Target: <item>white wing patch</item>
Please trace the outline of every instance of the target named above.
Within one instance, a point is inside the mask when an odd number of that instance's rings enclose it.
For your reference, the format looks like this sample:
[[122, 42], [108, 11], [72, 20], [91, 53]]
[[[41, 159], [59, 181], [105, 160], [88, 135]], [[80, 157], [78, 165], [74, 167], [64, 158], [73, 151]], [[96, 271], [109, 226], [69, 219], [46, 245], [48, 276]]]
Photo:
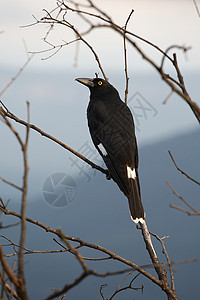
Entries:
[[103, 155], [104, 156], [108, 155], [107, 154], [106, 150], [102, 144], [101, 142], [98, 146], [99, 149]]
[[135, 168], [132, 170], [128, 165], [127, 168], [127, 174], [128, 178], [131, 178], [135, 180], [136, 176]]

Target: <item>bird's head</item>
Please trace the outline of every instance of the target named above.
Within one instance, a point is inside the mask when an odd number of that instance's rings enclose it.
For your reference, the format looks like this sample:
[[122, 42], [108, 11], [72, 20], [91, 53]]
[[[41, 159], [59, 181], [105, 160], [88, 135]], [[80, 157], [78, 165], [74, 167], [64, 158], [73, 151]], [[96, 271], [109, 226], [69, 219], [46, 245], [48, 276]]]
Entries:
[[76, 80], [80, 83], [86, 86], [90, 89], [91, 95], [92, 96], [96, 97], [100, 97], [105, 96], [111, 93], [116, 93], [118, 94], [117, 90], [107, 81], [101, 78], [93, 78], [95, 79], [87, 78], [77, 78]]

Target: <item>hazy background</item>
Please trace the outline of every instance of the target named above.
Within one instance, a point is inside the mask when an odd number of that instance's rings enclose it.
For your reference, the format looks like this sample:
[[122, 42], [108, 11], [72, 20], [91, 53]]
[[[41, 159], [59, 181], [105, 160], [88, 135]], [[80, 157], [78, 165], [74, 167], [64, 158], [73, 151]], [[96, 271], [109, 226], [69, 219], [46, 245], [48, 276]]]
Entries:
[[[169, 208], [169, 203], [179, 204], [165, 183], [167, 178], [181, 194], [198, 208], [199, 192], [197, 187], [178, 174], [169, 158], [168, 150], [171, 150], [181, 167], [198, 180], [199, 176], [199, 154], [200, 148], [198, 123], [187, 105], [177, 96], [173, 95], [164, 106], [163, 101], [171, 91], [155, 72], [132, 48], [128, 46], [129, 72], [130, 81], [129, 92], [129, 105], [134, 115], [140, 154], [140, 174], [143, 200], [150, 229], [161, 236], [170, 235], [170, 239], [166, 243], [171, 258], [175, 260], [199, 257], [200, 244], [197, 234], [199, 223], [199, 217], [188, 217]], [[45, 139], [35, 132], [31, 132], [29, 148], [29, 183], [28, 216], [37, 219], [54, 228], [61, 226], [66, 234], [74, 235], [89, 241], [98, 243], [139, 264], [149, 263], [140, 235], [130, 220], [126, 200], [113, 182], [104, 180], [104, 176], [93, 171], [79, 161], [72, 167], [73, 156], [57, 145]], [[59, 53], [49, 59], [45, 59], [50, 53], [37, 54], [21, 75], [0, 99], [20, 118], [26, 119], [26, 100], [31, 102], [31, 122], [59, 139], [71, 147], [81, 152], [102, 165], [94, 151], [87, 127], [86, 112], [89, 94], [88, 89], [75, 82], [76, 77], [93, 77], [95, 72], [99, 72], [96, 62], [87, 48], [80, 44], [77, 67], [74, 67], [75, 46], [71, 45], [62, 49]], [[128, 26], [129, 30], [153, 42], [165, 50], [169, 45], [176, 44], [193, 47], [185, 56], [178, 50], [178, 57], [187, 87], [193, 100], [199, 103], [200, 51], [199, 35], [200, 23], [193, 1], [149, 1], [145, 0], [135, 1], [109, 1], [100, 2], [101, 8], [111, 14], [115, 21], [123, 26], [132, 8], [134, 13]], [[53, 9], [56, 1], [17, 1], [0, 3], [1, 36], [0, 61], [1, 66], [0, 79], [0, 91], [11, 80], [26, 61], [27, 55], [24, 42], [29, 52], [49, 49], [42, 39], [48, 29], [48, 25], [37, 25], [30, 27], [20, 27], [34, 22], [33, 15], [39, 19], [43, 14], [42, 9]], [[76, 276], [81, 271], [69, 255], [36, 256], [27, 257], [26, 263], [29, 289], [32, 299], [43, 299], [52, 287], [59, 288]], [[102, 64], [111, 83], [116, 87], [123, 99], [125, 87], [123, 60], [123, 44], [121, 39], [110, 31], [102, 30], [91, 34], [88, 38], [100, 56]], [[0, 127], [1, 152], [0, 161], [0, 175], [20, 185], [22, 181], [22, 158], [19, 145], [2, 121]], [[42, 192], [45, 180], [50, 176], [59, 173], [68, 174], [76, 182], [77, 193], [71, 204], [60, 209], [50, 205], [44, 200]], [[177, 289], [180, 299], [198, 299], [199, 291], [199, 277], [198, 273], [199, 263], [176, 266], [176, 277]], [[70, 294], [71, 299], [80, 299], [80, 295], [86, 299], [101, 299], [98, 292], [101, 284], [109, 283], [107, 298], [122, 277], [116, 279], [88, 280]], [[56, 247], [49, 236], [29, 226], [27, 238], [27, 247], [31, 249], [49, 249]], [[123, 293], [118, 299], [147, 299], [166, 299], [159, 290], [141, 276], [139, 283], [145, 283], [144, 295]], [[1, 197], [5, 200], [11, 198], [10, 208], [19, 210], [20, 194], [0, 181]], [[50, 42], [57, 43], [70, 40], [75, 37], [67, 28], [57, 27], [50, 37]], [[136, 41], [151, 56], [158, 60], [157, 52], [143, 43]], [[44, 270], [41, 276], [46, 279], [42, 286], [37, 270], [42, 266]], [[15, 228], [6, 233], [18, 243]], [[138, 102], [148, 109], [146, 115], [138, 106]], [[86, 144], [93, 149], [87, 153], [83, 151]], [[111, 270], [112, 266], [102, 266], [102, 271]], [[69, 18], [77, 23], [75, 16], [69, 13]], [[24, 130], [16, 124], [16, 128], [23, 134]], [[81, 167], [85, 171], [80, 173]], [[3, 217], [4, 222], [9, 219]], [[11, 217], [10, 222], [15, 222]]]

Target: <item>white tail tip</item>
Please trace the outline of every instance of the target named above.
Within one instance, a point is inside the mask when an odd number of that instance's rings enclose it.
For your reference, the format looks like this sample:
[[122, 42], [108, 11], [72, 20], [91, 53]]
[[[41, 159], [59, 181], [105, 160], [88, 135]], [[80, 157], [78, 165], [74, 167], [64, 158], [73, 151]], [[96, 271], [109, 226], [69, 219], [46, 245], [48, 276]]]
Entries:
[[140, 222], [141, 223], [145, 223], [145, 221], [142, 217], [140, 218], [133, 219], [132, 216], [131, 219], [135, 222], [133, 223], [137, 223], [136, 224]]

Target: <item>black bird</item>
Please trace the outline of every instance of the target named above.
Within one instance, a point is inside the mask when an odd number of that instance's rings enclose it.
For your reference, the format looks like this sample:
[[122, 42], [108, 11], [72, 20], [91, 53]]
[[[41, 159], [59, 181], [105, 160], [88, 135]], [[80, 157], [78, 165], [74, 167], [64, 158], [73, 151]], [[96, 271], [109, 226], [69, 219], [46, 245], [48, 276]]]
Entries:
[[116, 182], [120, 189], [125, 195], [128, 198], [131, 217], [135, 223], [139, 222], [143, 223], [145, 219], [145, 215], [141, 199], [138, 172], [138, 152], [133, 118], [130, 110], [126, 104], [121, 100], [118, 91], [106, 80], [99, 78], [90, 79], [88, 78], [76, 78], [77, 81], [87, 86], [90, 90], [90, 101], [87, 110], [88, 125], [93, 142], [98, 151], [102, 157], [110, 173], [111, 178]]

